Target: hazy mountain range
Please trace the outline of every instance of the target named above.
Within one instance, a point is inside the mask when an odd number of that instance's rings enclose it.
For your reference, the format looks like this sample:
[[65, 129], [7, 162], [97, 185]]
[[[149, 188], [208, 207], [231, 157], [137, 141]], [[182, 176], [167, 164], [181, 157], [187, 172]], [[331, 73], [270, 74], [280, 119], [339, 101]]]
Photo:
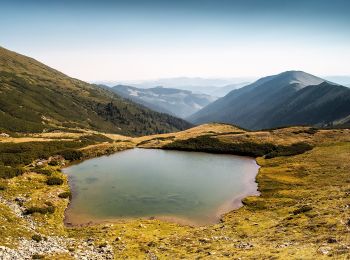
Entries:
[[71, 78], [31, 58], [0, 48], [0, 131], [21, 132], [39, 132], [67, 128], [80, 128], [131, 135], [143, 135], [153, 133], [160, 133], [180, 130], [192, 126], [185, 121], [166, 114], [155, 112], [138, 104], [124, 99], [109, 90]]
[[174, 78], [168, 78], [152, 80], [128, 81], [103, 81], [93, 82], [96, 84], [105, 85], [111, 87], [118, 85], [125, 85], [134, 87], [139, 88], [151, 88], [159, 86], [166, 88], [173, 88], [190, 91], [194, 93], [200, 93], [220, 97], [225, 95], [233, 89], [241, 87], [255, 80], [257, 78], [248, 77], [226, 78], [211, 78], [189, 77], [178, 77]]
[[329, 82], [323, 79], [301, 71], [288, 71], [280, 74], [262, 78], [251, 84], [231, 92], [225, 96], [215, 101], [193, 115], [187, 118], [191, 122], [197, 124], [209, 122], [222, 122], [235, 124], [248, 129], [260, 129], [291, 125], [314, 125], [323, 126], [333, 124], [343, 124], [349, 120], [350, 112], [350, 89], [346, 87]]
[[212, 96], [204, 94], [197, 94], [190, 92], [192, 91], [170, 88], [165, 88], [161, 87], [149, 88], [145, 89], [122, 85], [118, 85], [111, 88], [112, 91], [121, 96], [128, 99], [141, 104], [151, 109], [156, 111], [171, 114], [183, 118], [188, 116], [196, 112], [217, 99]]

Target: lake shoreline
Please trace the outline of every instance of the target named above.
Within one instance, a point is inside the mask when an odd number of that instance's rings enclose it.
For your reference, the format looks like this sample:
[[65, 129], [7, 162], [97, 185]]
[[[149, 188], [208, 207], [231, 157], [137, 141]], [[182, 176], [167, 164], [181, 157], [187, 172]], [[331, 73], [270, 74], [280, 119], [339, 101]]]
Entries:
[[[232, 198], [222, 203], [216, 210], [215, 216], [211, 219], [210, 223], [200, 223], [188, 219], [184, 217], [180, 217], [173, 215], [156, 215], [141, 217], [122, 217], [120, 218], [116, 217], [97, 220], [91, 220], [91, 216], [81, 215], [75, 216], [69, 215], [68, 210], [72, 202], [71, 198], [64, 212], [64, 225], [67, 227], [81, 227], [92, 226], [100, 224], [104, 224], [121, 223], [129, 221], [141, 220], [157, 220], [187, 226], [196, 227], [212, 225], [219, 223], [225, 215], [240, 208], [244, 205], [242, 201], [247, 197], [252, 196], [259, 196], [260, 194], [257, 181], [257, 176], [260, 170], [260, 166], [255, 157], [227, 154], [225, 155], [235, 156], [250, 160], [258, 167], [256, 172], [251, 171], [251, 169], [244, 173], [244, 190]], [[73, 165], [79, 164], [87, 160], [116, 154], [123, 151], [127, 150], [129, 149], [117, 151], [115, 153], [111, 154], [100, 155], [96, 157], [91, 157], [69, 164], [62, 168], [63, 172], [68, 178], [68, 184], [73, 196], [76, 192], [72, 184], [71, 176], [64, 172], [64, 169]], [[207, 152], [197, 151], [189, 151], [195, 153], [200, 153], [213, 154]], [[166, 151], [166, 149], [157, 148], [152, 148]], [[144, 149], [135, 147], [131, 149]], [[81, 221], [81, 219], [85, 219], [90, 221]], [[146, 149], [152, 149], [151, 147]]]

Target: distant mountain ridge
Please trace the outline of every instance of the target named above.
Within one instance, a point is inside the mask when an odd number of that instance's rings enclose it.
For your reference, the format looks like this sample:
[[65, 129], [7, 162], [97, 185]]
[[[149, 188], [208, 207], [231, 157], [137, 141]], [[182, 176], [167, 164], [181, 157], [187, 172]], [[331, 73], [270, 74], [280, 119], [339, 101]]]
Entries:
[[219, 99], [186, 119], [196, 124], [211, 122], [222, 122], [235, 124], [248, 129], [258, 129], [269, 128], [292, 125], [317, 125], [322, 126], [332, 124], [350, 115], [350, 89], [346, 87], [331, 83], [323, 79], [301, 71], [288, 71], [277, 75], [269, 76], [262, 78], [251, 84], [242, 88], [232, 91], [224, 97]]
[[[112, 87], [118, 85], [123, 85], [130, 86], [142, 89], [153, 88], [159, 86], [166, 88], [173, 88], [190, 91], [194, 93], [205, 94], [213, 96], [223, 96], [227, 93], [234, 88], [249, 84], [245, 82], [253, 82], [256, 78], [248, 77], [220, 78], [212, 78], [190, 77], [175, 77], [173, 78], [162, 78], [153, 80], [123, 81], [106, 81], [94, 82], [97, 84], [108, 85], [106, 86]], [[215, 94], [218, 91], [219, 95]]]
[[79, 128], [130, 135], [141, 135], [176, 131], [188, 128], [192, 125], [185, 121], [166, 114], [161, 114], [122, 98], [111, 91], [67, 76], [35, 60], [0, 47], [0, 131], [21, 132], [38, 132], [69, 128]]
[[182, 118], [190, 115], [196, 112], [210, 103], [216, 100], [215, 97], [204, 94], [195, 94], [190, 91], [172, 88], [156, 87], [146, 89], [129, 86], [122, 85], [118, 85], [111, 88], [112, 91], [125, 98], [129, 99], [133, 101], [141, 104], [151, 109], [159, 112], [166, 113]]

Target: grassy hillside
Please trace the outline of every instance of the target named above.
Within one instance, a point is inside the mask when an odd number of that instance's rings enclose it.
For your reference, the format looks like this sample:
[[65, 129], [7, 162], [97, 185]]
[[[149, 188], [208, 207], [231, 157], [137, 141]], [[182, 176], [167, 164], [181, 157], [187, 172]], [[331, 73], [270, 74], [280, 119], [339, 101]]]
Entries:
[[144, 107], [123, 99], [112, 92], [67, 76], [31, 58], [0, 48], [0, 131], [21, 132], [39, 132], [65, 128], [92, 129], [104, 132], [119, 133], [127, 135], [141, 135], [181, 130], [188, 128], [190, 124], [180, 119], [164, 114], [154, 112]]
[[[79, 149], [83, 157], [96, 156], [134, 147], [157, 148], [173, 145], [182, 150], [186, 144], [199, 151], [211, 144], [222, 144], [222, 149], [236, 147], [242, 144], [251, 143], [250, 152], [254, 152], [256, 147], [277, 147], [291, 147], [295, 144], [305, 143], [313, 148], [290, 154], [276, 154], [272, 158], [268, 156], [257, 156], [257, 162], [261, 166], [257, 178], [260, 195], [245, 198], [240, 209], [229, 212], [223, 216], [220, 223], [198, 227], [185, 226], [153, 219], [120, 220], [114, 223], [93, 224], [89, 226], [67, 227], [63, 224], [64, 211], [69, 201], [69, 187], [66, 177], [59, 171], [63, 158], [53, 157], [38, 167], [24, 167], [25, 173], [11, 179], [0, 179], [0, 225], [1, 229], [0, 244], [5, 254], [27, 257], [43, 257], [47, 259], [69, 259], [85, 257], [107, 259], [161, 259], [178, 258], [193, 259], [198, 258], [219, 259], [330, 259], [347, 259], [350, 246], [349, 233], [350, 223], [349, 204], [349, 186], [350, 129], [322, 130], [306, 127], [294, 127], [252, 132], [229, 125], [219, 124], [207, 124], [180, 132], [134, 138], [110, 134], [104, 137], [78, 133], [43, 133], [21, 138], [12, 138], [11, 142], [22, 144], [24, 140], [31, 141], [49, 142], [53, 140], [66, 143], [69, 138], [74, 144], [87, 137], [91, 142], [71, 149]], [[3, 146], [12, 146], [5, 137], [0, 140]], [[62, 179], [64, 183], [56, 185], [47, 185], [58, 180], [52, 178]], [[200, 140], [194, 148], [192, 140]], [[58, 160], [59, 165], [53, 164], [51, 160]], [[219, 152], [236, 152], [223, 150]]]
[[340, 124], [342, 120], [350, 115], [350, 89], [346, 87], [329, 83], [322, 79], [300, 71], [288, 71], [280, 74], [263, 78], [249, 85], [239, 89], [231, 91], [228, 95], [210, 104], [187, 119], [194, 123], [222, 122], [235, 124], [253, 130], [295, 125], [324, 126]]

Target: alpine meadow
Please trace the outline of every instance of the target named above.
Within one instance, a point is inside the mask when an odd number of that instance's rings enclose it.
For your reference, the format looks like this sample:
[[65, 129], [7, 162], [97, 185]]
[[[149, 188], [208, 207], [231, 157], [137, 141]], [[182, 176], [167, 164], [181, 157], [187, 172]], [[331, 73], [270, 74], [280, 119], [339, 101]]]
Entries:
[[40, 1], [32, 0], [0, 1], [0, 153], [0, 259], [8, 260], [27, 259], [266, 259], [350, 259], [350, 116], [350, 2], [346, 0], [245, 1], [235, 0], [149, 0], [103, 0], [99, 1], [65, 0]]

